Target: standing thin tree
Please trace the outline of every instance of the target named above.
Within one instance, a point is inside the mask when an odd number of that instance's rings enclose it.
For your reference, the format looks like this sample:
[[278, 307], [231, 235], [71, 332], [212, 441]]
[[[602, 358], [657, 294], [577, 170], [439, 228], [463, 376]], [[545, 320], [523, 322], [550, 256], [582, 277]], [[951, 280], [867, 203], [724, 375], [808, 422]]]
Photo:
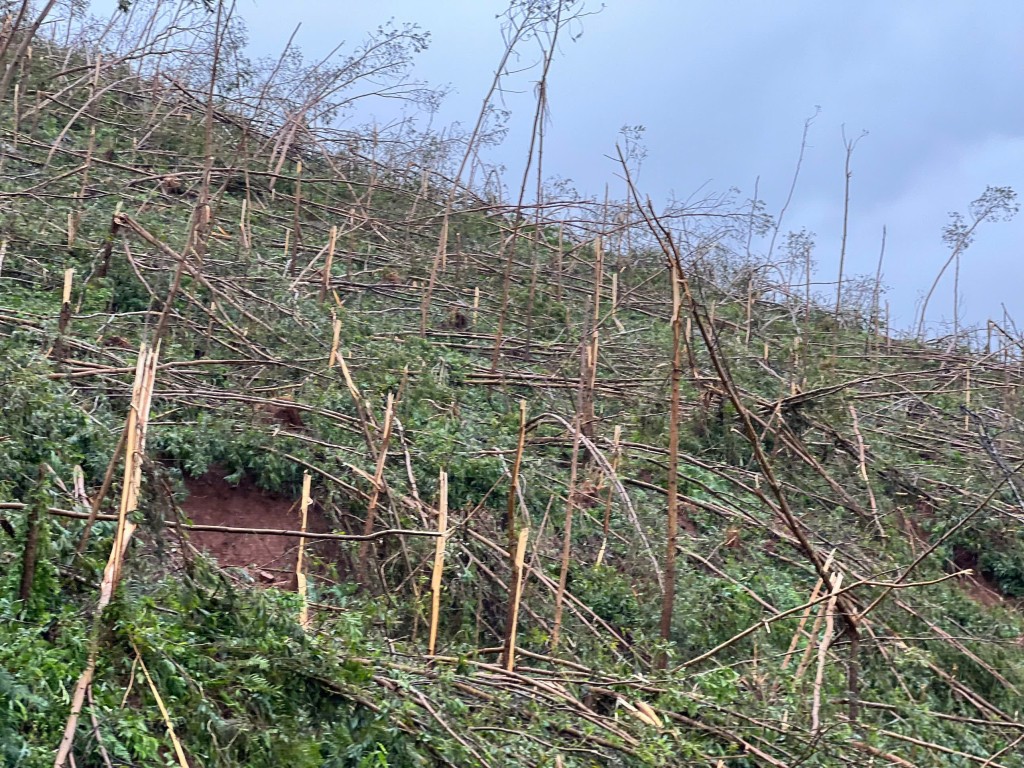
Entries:
[[[973, 201], [968, 208], [969, 220], [957, 212], [950, 213], [950, 221], [943, 230], [943, 241], [951, 248], [951, 254], [939, 271], [922, 304], [917, 331], [917, 336], [923, 338], [928, 305], [944, 273], [953, 262], [959, 263], [960, 256], [973, 242], [977, 228], [984, 222], [1009, 221], [1020, 211], [1016, 193], [1011, 187], [994, 187], [988, 186], [983, 194]], [[956, 311], [956, 296], [954, 296], [954, 315]]]
[[[676, 555], [678, 535], [678, 484], [680, 395], [682, 372], [682, 330], [683, 324], [682, 269], [678, 259], [669, 253], [668, 266], [672, 289], [672, 360], [669, 428], [669, 454], [667, 486], [666, 556], [663, 595], [660, 622], [660, 638], [666, 642], [670, 639], [673, 617], [676, 581]], [[657, 667], [664, 669], [667, 664], [667, 656], [663, 651], [657, 658]]]
[[[678, 544], [679, 514], [678, 491], [680, 397], [682, 376], [682, 358], [684, 321], [683, 316], [685, 281], [678, 252], [674, 247], [663, 248], [672, 291], [672, 353], [670, 398], [668, 462], [668, 474], [666, 486], [667, 504], [665, 565], [663, 581], [660, 623], [660, 638], [667, 643], [671, 637], [676, 587], [676, 555]], [[638, 210], [643, 216], [643, 204], [636, 193], [628, 163], [621, 149], [618, 149], [619, 159], [624, 171], [628, 188], [635, 201]], [[668, 661], [667, 653], [663, 650], [656, 659], [656, 667], [665, 669]]]
[[853, 152], [862, 137], [868, 135], [865, 130], [854, 140], [847, 139], [844, 126], [842, 135], [845, 149], [843, 221], [836, 292], [836, 303], [834, 313], [835, 319], [838, 323], [841, 308], [842, 292], [845, 262], [848, 238], [848, 219], [850, 198], [851, 162]]
[[[561, 18], [563, 10], [576, 4], [579, 0], [556, 0], [554, 9], [550, 8], [550, 3], [540, 3], [529, 0], [511, 0], [505, 15], [503, 30], [505, 46], [488, 91], [484, 98], [474, 127], [467, 141], [464, 153], [445, 202], [438, 244], [421, 304], [420, 335], [425, 335], [429, 310], [437, 279], [446, 261], [450, 219], [456, 199], [462, 187], [462, 180], [468, 166], [478, 150], [478, 143], [488, 118], [492, 115], [492, 102], [495, 94], [500, 92], [502, 79], [508, 72], [508, 65], [520, 43], [538, 34], [545, 23], [552, 17]], [[538, 110], [546, 103], [546, 97], [543, 90], [539, 91]], [[529, 160], [523, 182], [529, 170]], [[536, 138], [536, 127], [532, 137]]]
[[[550, 11], [541, 2], [533, 12], [541, 12], [534, 35], [539, 39], [549, 20], [552, 26], [545, 41], [540, 42], [543, 53], [542, 72], [536, 88], [536, 103], [527, 158], [519, 190], [512, 229], [509, 237], [510, 245], [507, 252], [503, 276], [499, 315], [492, 354], [491, 371], [497, 370], [507, 317], [512, 271], [516, 253], [516, 246], [523, 217], [522, 213], [530, 172], [536, 155], [539, 174], [543, 158], [543, 126], [548, 114], [547, 84], [551, 65], [557, 46], [560, 31], [570, 19], [563, 14], [576, 4], [578, 0], [558, 0]], [[541, 204], [539, 198], [535, 204]]]

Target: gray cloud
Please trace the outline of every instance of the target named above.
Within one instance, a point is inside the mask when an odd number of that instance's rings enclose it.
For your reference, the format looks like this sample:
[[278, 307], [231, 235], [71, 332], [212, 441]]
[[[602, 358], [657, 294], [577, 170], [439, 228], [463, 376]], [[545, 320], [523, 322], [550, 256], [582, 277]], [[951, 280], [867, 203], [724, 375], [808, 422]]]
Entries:
[[[800, 0], [767, 3], [759, 0], [610, 0], [602, 13], [585, 20], [579, 42], [566, 42], [550, 76], [551, 117], [545, 162], [548, 174], [572, 178], [582, 192], [600, 195], [608, 182], [615, 193], [614, 163], [608, 159], [623, 124], [645, 124], [649, 155], [640, 182], [652, 197], [685, 196], [709, 180], [714, 190], [737, 186], [750, 195], [756, 176], [769, 209], [778, 211], [789, 187], [804, 119], [820, 104], [823, 110], [811, 133], [803, 174], [786, 225], [817, 231], [822, 280], [835, 272], [841, 221], [843, 153], [840, 125], [852, 136], [869, 131], [855, 153], [849, 262], [853, 271], [873, 273], [882, 224], [889, 226], [886, 276], [897, 321], [910, 324], [915, 303], [948, 253], [940, 239], [949, 210], [962, 210], [989, 185], [1011, 185], [1024, 194], [1024, 55], [1024, 3], [1012, 0], [965, 3], [955, 0], [862, 0], [855, 4]], [[298, 40], [312, 53], [327, 50], [342, 39], [354, 40], [387, 18], [417, 22], [434, 33], [434, 44], [419, 63], [418, 75], [456, 88], [439, 119], [472, 121], [501, 51], [496, 15], [505, 5], [497, 0], [381, 0], [372, 4], [340, 4], [323, 0], [291, 0], [285, 25], [280, 3], [250, 0], [239, 7], [250, 26], [254, 50], [272, 52], [284, 44], [292, 21], [305, 23]], [[1024, 216], [1017, 222], [987, 226], [964, 259], [963, 287], [966, 316], [976, 322], [1001, 314], [1000, 301], [1013, 313], [1022, 307], [1015, 288], [1023, 273]], [[516, 128], [494, 156], [514, 173], [521, 169], [532, 107], [529, 73], [506, 101], [516, 112]], [[934, 299], [935, 319], [950, 315], [949, 288]]]

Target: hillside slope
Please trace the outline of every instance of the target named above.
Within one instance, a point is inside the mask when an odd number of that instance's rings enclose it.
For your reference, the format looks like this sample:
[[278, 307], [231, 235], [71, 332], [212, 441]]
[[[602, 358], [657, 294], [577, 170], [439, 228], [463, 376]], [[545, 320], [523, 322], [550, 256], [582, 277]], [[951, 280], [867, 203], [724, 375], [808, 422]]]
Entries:
[[[0, 750], [8, 766], [52, 766], [63, 736], [76, 765], [273, 766], [1023, 766], [1024, 590], [1020, 335], [993, 325], [986, 348], [891, 339], [868, 306], [833, 314], [749, 254], [749, 227], [771, 225], [721, 198], [659, 217], [628, 202], [600, 205], [569, 199], [525, 211], [456, 187], [445, 167], [403, 166], [362, 153], [352, 140], [319, 143], [292, 124], [251, 123], [237, 106], [145, 65], [39, 44], [19, 72], [17, 109], [0, 113], [0, 428]], [[138, 357], [156, 349], [145, 451], [125, 451], [127, 421], [140, 418]], [[440, 509], [448, 512], [435, 655], [428, 654]], [[274, 555], [231, 560], [210, 535], [274, 540]], [[193, 529], [200, 490], [239, 496], [219, 503], [212, 531]], [[124, 479], [137, 464], [142, 478], [138, 508], [118, 522]], [[310, 477], [311, 530], [372, 538], [301, 539], [304, 475]], [[509, 599], [522, 579], [513, 665], [508, 669]], [[104, 568], [135, 521], [118, 579]], [[78, 717], [72, 705], [77, 680], [95, 663]], [[275, 519], [284, 536], [252, 533]], [[100, 610], [103, 582], [116, 590]], [[521, 566], [509, 554], [524, 542]]]

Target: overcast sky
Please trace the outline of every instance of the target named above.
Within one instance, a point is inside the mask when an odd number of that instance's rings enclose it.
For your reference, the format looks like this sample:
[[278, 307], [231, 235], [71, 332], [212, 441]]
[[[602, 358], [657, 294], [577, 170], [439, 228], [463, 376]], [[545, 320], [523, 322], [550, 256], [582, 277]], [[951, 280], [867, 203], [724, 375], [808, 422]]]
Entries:
[[[607, 0], [603, 11], [584, 20], [580, 39], [563, 43], [550, 75], [551, 122], [546, 142], [545, 173], [572, 179], [580, 192], [623, 194], [611, 156], [622, 125], [644, 125], [648, 153], [640, 179], [642, 190], [656, 200], [686, 196], [706, 184], [716, 192], [737, 186], [749, 197], [759, 177], [759, 194], [774, 214], [781, 208], [793, 176], [804, 119], [822, 108], [810, 134], [803, 170], [784, 228], [815, 231], [822, 280], [835, 276], [842, 219], [843, 161], [842, 125], [850, 138], [868, 130], [854, 154], [848, 254], [852, 272], [874, 274], [883, 224], [889, 228], [884, 273], [896, 327], [910, 326], [916, 304], [949, 254], [940, 237], [950, 211], [961, 211], [988, 186], [1011, 186], [1024, 196], [1024, 3], [1020, 0], [860, 0], [848, 3], [806, 0]], [[472, 124], [503, 48], [497, 16], [505, 7], [503, 0], [376, 0], [370, 3], [329, 0], [240, 0], [238, 8], [248, 26], [254, 55], [279, 52], [297, 22], [303, 24], [296, 41], [312, 58], [344, 40], [355, 42], [385, 20], [416, 22], [434, 35], [432, 45], [419, 59], [416, 76], [453, 89], [438, 119]], [[976, 323], [1002, 315], [1001, 303], [1024, 326], [1024, 217], [985, 226], [963, 260], [963, 316]], [[521, 174], [532, 111], [531, 74], [518, 81], [524, 93], [508, 97], [516, 129], [492, 158]], [[936, 322], [950, 318], [952, 286], [943, 284], [928, 314]]]

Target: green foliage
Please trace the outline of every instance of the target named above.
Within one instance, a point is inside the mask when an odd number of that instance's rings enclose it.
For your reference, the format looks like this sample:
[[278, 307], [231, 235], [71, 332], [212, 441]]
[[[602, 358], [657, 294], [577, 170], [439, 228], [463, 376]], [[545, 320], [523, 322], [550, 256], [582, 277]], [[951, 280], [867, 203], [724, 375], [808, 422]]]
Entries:
[[641, 624], [643, 615], [639, 601], [634, 589], [622, 574], [610, 566], [595, 566], [575, 569], [571, 574], [571, 588], [574, 594], [582, 600], [601, 618], [618, 628], [634, 628]]
[[[602, 293], [593, 423], [571, 484], [572, 434], [552, 414], [572, 422], [579, 403], [579, 351], [593, 313], [593, 223], [520, 222], [521, 241], [502, 246], [513, 220], [460, 193], [450, 219], [448, 260], [419, 334], [420, 304], [441, 233], [445, 149], [439, 139], [388, 167], [389, 142], [352, 133], [327, 161], [299, 140], [281, 155], [251, 149], [276, 113], [243, 136], [245, 96], [220, 102], [208, 147], [200, 108], [156, 102], [126, 68], [116, 70], [124, 82], [89, 104], [88, 84], [67, 82], [61, 55], [40, 53], [23, 79], [29, 99], [59, 76], [66, 91], [20, 127], [18, 152], [3, 151], [1, 240], [8, 242], [0, 310], [0, 501], [10, 501], [0, 538], [0, 765], [50, 766], [68, 714], [69, 693], [95, 639], [99, 664], [75, 746], [78, 766], [104, 766], [99, 742], [114, 765], [173, 765], [169, 739], [142, 661], [193, 764], [221, 768], [296, 766], [562, 765], [568, 768], [763, 764], [752, 745], [786, 766], [870, 762], [861, 745], [940, 768], [963, 768], [960, 756], [899, 741], [884, 730], [952, 748], [1018, 768], [1011, 743], [971, 701], [1015, 713], [1024, 675], [1017, 644], [1024, 622], [1011, 599], [1024, 595], [1024, 550], [1009, 486], [920, 566], [872, 611], [860, 640], [860, 721], [845, 720], [850, 637], [837, 634], [820, 674], [825, 729], [808, 736], [824, 606], [804, 607], [819, 576], [784, 515], [696, 328], [685, 351], [678, 492], [686, 520], [677, 551], [676, 600], [668, 639], [658, 638], [661, 591], [650, 559], [664, 563], [671, 331], [663, 256], [640, 229], [604, 243], [620, 281], [614, 319], [608, 290]], [[784, 495], [808, 541], [856, 586], [851, 595], [864, 606], [988, 493], [995, 451], [1020, 453], [1014, 366], [973, 377], [972, 404], [993, 423], [987, 452], [963, 423], [965, 350], [953, 363], [926, 345], [887, 339], [891, 354], [866, 354], [879, 340], [870, 324], [780, 295], [747, 295], [770, 265], [752, 264], [750, 239], [769, 224], [756, 200], [740, 214], [718, 213], [710, 230], [687, 213], [688, 238], [710, 237], [686, 269]], [[433, 527], [442, 469], [449, 475], [449, 533], [440, 602], [439, 656], [424, 660], [434, 539], [385, 537], [366, 548], [370, 575], [356, 583], [358, 544], [306, 545], [313, 624], [299, 628], [300, 599], [293, 591], [254, 587], [236, 570], [220, 571], [173, 522], [188, 479], [210, 473], [296, 499], [307, 468], [314, 468], [315, 512], [348, 532], [361, 529], [372, 497], [379, 526]], [[96, 593], [116, 527], [109, 519], [94, 524], [90, 546], [78, 556], [81, 520], [46, 514], [51, 507], [83, 513], [95, 498], [126, 416], [135, 352], [164, 309], [178, 261], [153, 239], [189, 258], [162, 339], [138, 525], [112, 605], [95, 625]], [[503, 641], [510, 573], [505, 518], [522, 398], [531, 420], [515, 496], [516, 521], [531, 530], [515, 674], [504, 675], [489, 654]], [[994, 187], [944, 233], [952, 249], [967, 247], [975, 224], [1014, 213], [1012, 192]], [[397, 72], [426, 39], [416, 31], [392, 29], [355, 71], [391, 52]], [[191, 252], [198, 172], [213, 157], [210, 235]], [[30, 600], [17, 599], [28, 524], [40, 512], [39, 563]], [[574, 510], [559, 646], [551, 648], [569, 486]], [[65, 357], [53, 354], [63, 269], [77, 270]], [[323, 77], [290, 53], [280, 66], [313, 94], [344, 67]], [[374, 485], [388, 395], [397, 401], [381, 486]], [[319, 301], [324, 245], [339, 226], [330, 295]], [[245, 63], [220, 75], [233, 95], [260, 73]], [[335, 322], [355, 393], [329, 358]], [[258, 584], [292, 572], [257, 562], [244, 572]], [[149, 236], [124, 227], [109, 241], [116, 202]], [[293, 115], [289, 92], [271, 82], [265, 102]], [[974, 566], [987, 601], [948, 572]], [[790, 238], [791, 256], [802, 265], [814, 244], [806, 233]], [[100, 512], [115, 512], [121, 469], [117, 463]], [[305, 163], [296, 237], [293, 160]], [[83, 198], [81, 160], [92, 141], [95, 162]], [[641, 700], [660, 712], [660, 728], [635, 714]], [[497, 306], [510, 253], [509, 303]], [[107, 275], [97, 273], [106, 246], [113, 246]], [[75, 466], [82, 466], [86, 501], [75, 488]], [[70, 51], [67, 66], [88, 68], [85, 57]], [[10, 115], [2, 113], [3, 140], [14, 130]], [[503, 348], [492, 349], [501, 315]], [[633, 127], [629, 160], [640, 158]], [[24, 190], [45, 180], [46, 196]]]
[[1024, 537], [1019, 532], [1010, 543], [1003, 542], [999, 548], [987, 548], [978, 555], [978, 564], [980, 572], [995, 583], [1001, 593], [1011, 598], [1024, 598]]
[[8, 339], [0, 339], [0, 394], [4, 404], [0, 450], [0, 492], [6, 495], [21, 496], [35, 487], [41, 464], [49, 467], [57, 477], [70, 479], [72, 468], [79, 463], [88, 467], [109, 436], [73, 400], [65, 387], [49, 379], [50, 368], [32, 347], [29, 339], [16, 334]]

